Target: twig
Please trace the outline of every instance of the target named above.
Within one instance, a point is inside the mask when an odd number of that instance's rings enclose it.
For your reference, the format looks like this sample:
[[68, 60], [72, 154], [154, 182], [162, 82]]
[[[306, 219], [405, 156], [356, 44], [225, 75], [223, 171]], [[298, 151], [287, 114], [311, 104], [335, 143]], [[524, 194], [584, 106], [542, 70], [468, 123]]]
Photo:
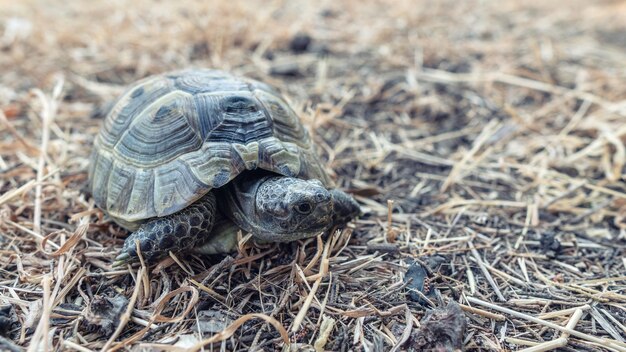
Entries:
[[586, 100], [598, 105], [607, 110], [624, 116], [624, 113], [619, 109], [619, 105], [587, 92], [569, 89], [551, 84], [498, 72], [492, 73], [484, 73], [458, 74], [446, 71], [433, 69], [425, 69], [417, 74], [419, 79], [440, 82], [460, 83], [464, 82], [471, 83], [490, 82], [488, 81], [503, 83], [549, 93], [571, 96], [579, 100]]
[[[542, 352], [552, 350], [558, 348], [563, 347], [568, 344], [569, 340], [569, 333], [563, 332], [560, 337], [554, 340], [545, 342], [529, 348], [521, 350], [520, 352]], [[569, 320], [567, 326], [566, 324], [566, 329], [573, 330], [578, 322], [582, 316], [584, 310], [577, 308], [574, 313]]]
[[42, 121], [42, 133], [40, 150], [37, 168], [37, 173], [36, 178], [37, 182], [35, 190], [35, 202], [33, 218], [33, 231], [37, 233], [41, 233], [41, 213], [42, 191], [42, 181], [44, 177], [46, 157], [50, 135], [50, 126], [56, 112], [56, 102], [54, 99], [59, 95], [64, 81], [60, 80], [55, 87], [52, 98], [46, 97], [44, 93], [39, 89], [35, 89], [34, 92], [38, 97], [42, 105], [41, 117]]
[[314, 283], [303, 304], [300, 310], [294, 319], [292, 325], [291, 332], [294, 333], [298, 331], [302, 322], [304, 319], [306, 314], [319, 287], [323, 278], [320, 275]]
[[6, 116], [2, 109], [0, 109], [0, 121], [5, 125], [7, 129], [14, 137], [17, 141], [25, 147], [28, 152], [37, 155], [40, 153], [40, 149], [37, 148], [29, 143], [13, 126], [9, 121]]
[[579, 338], [599, 344], [604, 347], [614, 349], [621, 352], [626, 352], [626, 347], [620, 345], [619, 341], [604, 338], [600, 338], [565, 327], [522, 313], [506, 308], [472, 297], [465, 297], [468, 302], [485, 306], [494, 310], [536, 323], [559, 331], [568, 333]]
[[461, 309], [469, 313], [480, 315], [496, 321], [502, 321], [507, 320], [505, 316], [499, 314], [495, 314], [484, 310], [469, 306], [461, 304], [460, 305]]
[[125, 311], [120, 318], [120, 321], [115, 331], [110, 337], [102, 348], [101, 352], [106, 352], [115, 340], [121, 333], [124, 328], [129, 321], [135, 305], [137, 299], [140, 291], [142, 287], [143, 267], [140, 267], [138, 271], [135, 284], [135, 288], [128, 304]]
[[403, 333], [400, 338], [390, 351], [391, 352], [395, 352], [399, 350], [406, 343], [410, 337], [412, 331], [413, 325], [413, 316], [409, 308], [405, 303], [405, 322], [406, 324]]
[[33, 352], [38, 351], [41, 344], [43, 341], [43, 351], [46, 352], [49, 348], [48, 343], [49, 333], [48, 335], [50, 315], [52, 308], [50, 304], [52, 274], [47, 274], [42, 278], [43, 293], [42, 314], [36, 329], [32, 337], [28, 352]]
[[440, 188], [441, 192], [446, 192], [449, 187], [454, 183], [459, 181], [457, 179], [470, 160], [482, 147], [486, 143], [489, 138], [495, 131], [498, 124], [497, 120], [493, 119], [484, 128], [480, 135], [476, 139], [472, 147], [469, 152], [467, 152], [461, 160], [455, 164]]
[[396, 235], [397, 235], [395, 230], [393, 227], [393, 212], [394, 200], [387, 200], [387, 206], [388, 210], [387, 215], [387, 219], [386, 240], [390, 243], [394, 243], [396, 239]]
[[63, 345], [69, 348], [82, 352], [93, 352], [93, 351], [78, 344], [68, 340], [63, 340]]
[[493, 289], [497, 296], [500, 301], [506, 301], [505, 297], [502, 294], [499, 289], [499, 288], [493, 279], [482, 260], [477, 250], [476, 250], [472, 241], [469, 241], [470, 250], [473, 256], [476, 260], [483, 274]]
[[562, 310], [557, 311], [553, 311], [543, 314], [539, 315], [538, 318], [543, 319], [548, 319], [561, 316], [572, 314], [579, 310], [585, 311], [591, 308], [589, 305], [582, 305], [584, 306], [570, 308]]

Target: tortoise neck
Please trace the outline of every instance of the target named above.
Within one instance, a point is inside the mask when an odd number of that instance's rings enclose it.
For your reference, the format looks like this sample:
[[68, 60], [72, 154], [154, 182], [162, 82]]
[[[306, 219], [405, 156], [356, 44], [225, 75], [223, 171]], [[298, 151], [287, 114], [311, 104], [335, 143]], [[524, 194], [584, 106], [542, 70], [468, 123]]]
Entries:
[[253, 233], [257, 233], [262, 230], [255, 219], [258, 219], [256, 204], [257, 191], [262, 184], [269, 179], [278, 176], [270, 172], [264, 171], [254, 171], [250, 172], [244, 172], [226, 185], [217, 189], [218, 201], [218, 206], [223, 214], [234, 222], [238, 226], [245, 231]]

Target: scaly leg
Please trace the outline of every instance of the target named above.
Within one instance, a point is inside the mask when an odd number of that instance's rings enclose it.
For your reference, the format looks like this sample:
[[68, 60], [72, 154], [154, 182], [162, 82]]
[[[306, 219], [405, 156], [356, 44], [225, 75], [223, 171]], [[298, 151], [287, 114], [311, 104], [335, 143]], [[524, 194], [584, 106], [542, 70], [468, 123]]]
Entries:
[[209, 239], [216, 219], [216, 201], [213, 192], [209, 193], [188, 207], [176, 213], [166, 216], [153, 219], [141, 225], [139, 229], [131, 234], [125, 241], [122, 251], [115, 261], [114, 266], [138, 260], [135, 242], [138, 240], [142, 256], [148, 262], [153, 262], [167, 256], [170, 251], [175, 253], [192, 250]]

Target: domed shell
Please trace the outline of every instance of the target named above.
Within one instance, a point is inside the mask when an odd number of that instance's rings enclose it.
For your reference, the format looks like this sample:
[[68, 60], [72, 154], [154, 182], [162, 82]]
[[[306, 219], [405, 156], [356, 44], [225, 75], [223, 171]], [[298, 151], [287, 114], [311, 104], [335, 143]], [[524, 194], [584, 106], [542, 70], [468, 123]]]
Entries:
[[200, 198], [213, 188], [221, 187], [245, 170], [265, 169], [282, 175], [307, 179], [316, 178], [327, 185], [331, 183], [315, 152], [308, 133], [295, 113], [275, 90], [262, 83], [214, 70], [186, 70], [149, 77], [136, 83], [120, 96], [107, 116], [94, 144], [89, 172], [90, 189], [97, 205], [121, 225], [131, 230], [147, 219], [164, 216], [180, 211]]

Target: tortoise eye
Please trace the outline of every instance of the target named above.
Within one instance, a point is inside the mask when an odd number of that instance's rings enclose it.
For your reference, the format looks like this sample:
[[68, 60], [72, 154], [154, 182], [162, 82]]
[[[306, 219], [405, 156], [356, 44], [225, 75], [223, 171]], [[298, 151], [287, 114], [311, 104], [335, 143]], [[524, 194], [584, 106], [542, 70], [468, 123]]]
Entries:
[[302, 214], [309, 214], [313, 210], [313, 206], [308, 202], [303, 202], [295, 206], [296, 211]]

